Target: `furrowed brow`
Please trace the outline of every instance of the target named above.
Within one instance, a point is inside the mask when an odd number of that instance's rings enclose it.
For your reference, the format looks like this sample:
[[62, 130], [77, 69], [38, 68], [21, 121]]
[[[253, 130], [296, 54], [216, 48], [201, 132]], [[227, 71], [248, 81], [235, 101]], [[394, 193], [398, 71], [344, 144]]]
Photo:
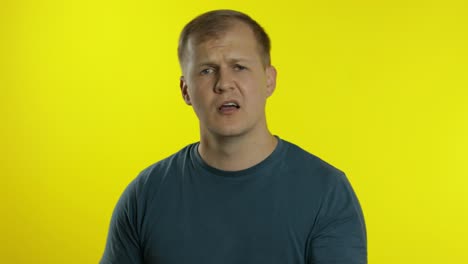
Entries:
[[234, 59], [230, 59], [229, 62], [231, 64], [243, 63], [247, 63], [251, 61], [247, 58], [232, 58]]
[[211, 62], [203, 62], [201, 63], [200, 63], [196, 66], [199, 67], [218, 67], [218, 64]]

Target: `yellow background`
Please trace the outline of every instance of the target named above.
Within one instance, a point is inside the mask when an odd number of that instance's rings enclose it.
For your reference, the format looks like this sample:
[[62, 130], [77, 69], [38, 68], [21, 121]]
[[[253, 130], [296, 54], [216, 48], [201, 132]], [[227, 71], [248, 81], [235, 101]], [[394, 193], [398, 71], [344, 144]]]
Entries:
[[271, 132], [299, 145], [346, 171], [362, 204], [367, 223], [370, 263], [386, 264], [443, 263], [468, 263], [468, 94], [468, 10], [466, 1], [357, 0], [353, 1], [187, 1], [133, 0], [122, 1], [70, 0], [5, 1], [0, 2], [0, 113], [1, 185], [0, 250], [2, 263], [97, 263], [102, 253], [112, 210], [121, 192], [140, 170], [198, 139], [197, 120], [191, 109], [184, 104], [179, 94], [176, 49], [178, 35], [183, 25], [196, 15], [209, 9], [228, 8], [242, 10], [257, 19], [271, 35], [273, 64], [278, 68], [278, 87], [267, 107]]

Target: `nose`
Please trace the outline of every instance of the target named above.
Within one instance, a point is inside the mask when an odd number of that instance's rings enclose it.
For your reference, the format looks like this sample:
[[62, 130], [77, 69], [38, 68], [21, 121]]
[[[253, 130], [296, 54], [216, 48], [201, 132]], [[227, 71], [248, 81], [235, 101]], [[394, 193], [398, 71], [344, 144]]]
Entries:
[[215, 93], [222, 93], [228, 90], [234, 89], [235, 85], [234, 77], [232, 73], [227, 69], [219, 69], [217, 79], [217, 81], [214, 88]]

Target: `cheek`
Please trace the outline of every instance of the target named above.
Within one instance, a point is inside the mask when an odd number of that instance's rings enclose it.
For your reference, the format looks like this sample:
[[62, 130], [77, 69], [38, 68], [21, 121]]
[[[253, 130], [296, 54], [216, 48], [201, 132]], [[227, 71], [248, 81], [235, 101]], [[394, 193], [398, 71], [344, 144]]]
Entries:
[[193, 108], [194, 106], [195, 111], [199, 113], [201, 112], [205, 112], [207, 107], [209, 107], [210, 103], [210, 94], [205, 91], [202, 87], [197, 86], [189, 92], [190, 97]]
[[260, 113], [265, 106], [267, 97], [265, 92], [264, 89], [261, 89], [257, 88], [253, 91], [251, 91], [248, 95], [247, 93], [246, 100], [247, 104], [251, 109], [255, 109], [255, 112], [259, 112]]
[[253, 98], [254, 97], [257, 101], [258, 100], [264, 99], [268, 97], [268, 93], [267, 89], [266, 80], [265, 80], [261, 78], [255, 78], [247, 80], [246, 81], [246, 85], [250, 88], [249, 92]]
[[194, 96], [198, 96], [199, 97], [207, 94], [212, 91], [211, 86], [212, 88], [213, 82], [210, 78], [199, 78], [199, 79], [192, 83], [192, 91], [194, 94]]

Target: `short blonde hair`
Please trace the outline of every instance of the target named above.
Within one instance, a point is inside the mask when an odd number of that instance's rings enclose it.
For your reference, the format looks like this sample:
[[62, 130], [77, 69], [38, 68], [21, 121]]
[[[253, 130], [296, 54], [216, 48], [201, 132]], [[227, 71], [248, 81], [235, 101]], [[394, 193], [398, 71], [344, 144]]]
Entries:
[[201, 43], [209, 39], [216, 38], [233, 26], [235, 22], [242, 22], [251, 28], [257, 40], [264, 66], [267, 66], [271, 64], [271, 60], [270, 55], [271, 45], [269, 37], [265, 31], [257, 22], [247, 15], [241, 12], [232, 10], [214, 10], [201, 14], [189, 22], [183, 29], [179, 37], [178, 54], [179, 62], [181, 66], [184, 59], [187, 43], [190, 38], [196, 42], [194, 43]]

